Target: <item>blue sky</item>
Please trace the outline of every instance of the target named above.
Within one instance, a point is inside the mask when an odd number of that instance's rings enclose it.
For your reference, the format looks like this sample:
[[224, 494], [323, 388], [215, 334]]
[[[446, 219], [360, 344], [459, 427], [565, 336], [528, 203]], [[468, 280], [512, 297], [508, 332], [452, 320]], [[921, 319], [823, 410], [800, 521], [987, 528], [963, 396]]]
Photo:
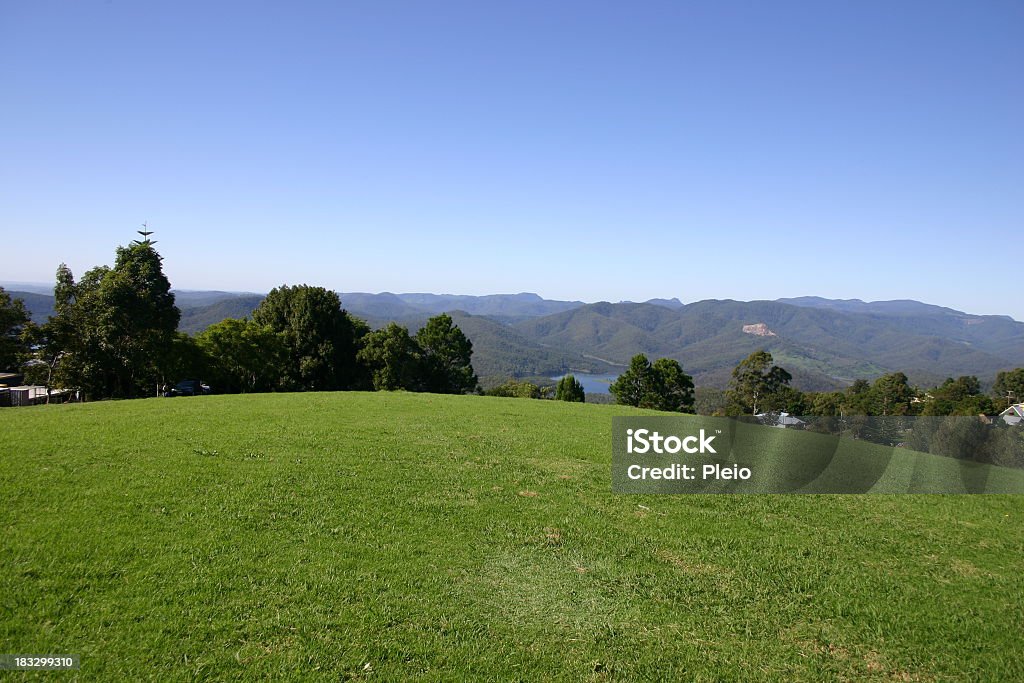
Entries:
[[144, 220], [155, 230], [167, 273], [177, 288], [264, 291], [278, 284], [307, 282], [345, 291], [426, 291], [476, 294], [533, 291], [550, 298], [616, 301], [656, 297], [761, 299], [803, 295], [867, 299], [912, 298], [976, 312], [1024, 316], [1020, 291], [1024, 232], [1024, 5], [1017, 1], [548, 3], [426, 2], [168, 2], [0, 0], [0, 227], [5, 255], [0, 280], [49, 281], [62, 260], [78, 274], [111, 258]]

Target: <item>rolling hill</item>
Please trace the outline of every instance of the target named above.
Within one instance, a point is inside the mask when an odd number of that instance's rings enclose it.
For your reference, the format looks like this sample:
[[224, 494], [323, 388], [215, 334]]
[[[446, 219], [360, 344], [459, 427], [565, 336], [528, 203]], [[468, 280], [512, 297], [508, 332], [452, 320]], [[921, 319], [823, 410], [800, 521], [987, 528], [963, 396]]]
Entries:
[[263, 295], [253, 294], [231, 296], [196, 305], [178, 304], [182, 314], [179, 326], [179, 330], [193, 335], [203, 331], [208, 327], [227, 318], [247, 318], [263, 299]]
[[[593, 304], [555, 315], [517, 323], [516, 328], [528, 338], [621, 363], [637, 352], [676, 358], [700, 383], [723, 386], [736, 363], [751, 352], [763, 348], [773, 353], [777, 361], [792, 371], [804, 388], [841, 384], [856, 378], [867, 378], [899, 369], [921, 382], [931, 382], [949, 375], [974, 374], [988, 379], [999, 370], [1024, 364], [1024, 324], [998, 317], [958, 315], [948, 320], [932, 314], [912, 316], [858, 313], [764, 301], [746, 302], [711, 300], [689, 304], [677, 310], [646, 304]], [[952, 336], [971, 336], [973, 343]]]
[[1008, 316], [992, 315], [974, 315], [951, 309], [912, 301], [888, 301], [867, 303], [858, 301], [831, 301], [813, 297], [806, 297], [794, 305], [816, 308], [823, 308], [864, 316], [910, 333], [941, 338], [1007, 359], [1018, 365], [1024, 365], [1024, 323], [1018, 322]]
[[240, 298], [248, 298], [257, 297], [261, 300], [265, 295], [252, 292], [231, 292], [215, 290], [184, 290], [172, 289], [178, 308], [187, 309], [208, 306], [222, 301]]
[[[229, 317], [243, 317], [248, 315], [265, 296], [261, 294], [240, 293], [217, 291], [172, 290], [175, 295], [175, 301], [182, 314], [181, 330], [193, 334], [212, 324]], [[54, 312], [54, 299], [51, 288], [46, 291], [32, 291], [8, 290], [12, 297], [22, 299], [31, 316], [32, 321], [38, 324], [44, 323]]]
[[[454, 321], [474, 344], [473, 366], [485, 387], [507, 377], [551, 377], [572, 371], [594, 373], [616, 372], [620, 369], [597, 360], [554, 346], [541, 344], [524, 336], [514, 328], [487, 317], [471, 315], [463, 311], [455, 311], [450, 314]], [[411, 330], [417, 329], [425, 323], [425, 319], [409, 325]]]
[[[432, 314], [460, 310], [472, 315], [489, 316], [505, 319], [521, 319], [553, 314], [582, 306], [584, 302], [547, 300], [534, 293], [524, 293], [504, 295], [489, 295], [479, 296], [419, 293], [396, 295], [403, 301]], [[341, 294], [343, 300], [350, 295]]]
[[15, 299], [21, 299], [30, 315], [31, 320], [35, 323], [40, 324], [44, 323], [54, 312], [55, 301], [52, 293], [44, 293], [14, 290], [8, 290], [8, 293]]
[[0, 457], [0, 592], [0, 638], [12, 653], [76, 653], [89, 680], [579, 680], [886, 681], [1021, 680], [1024, 665], [1020, 641], [1024, 499], [1020, 496], [621, 495], [610, 490], [611, 416], [643, 414], [623, 407], [468, 396], [341, 392], [134, 400], [0, 410], [7, 457]]

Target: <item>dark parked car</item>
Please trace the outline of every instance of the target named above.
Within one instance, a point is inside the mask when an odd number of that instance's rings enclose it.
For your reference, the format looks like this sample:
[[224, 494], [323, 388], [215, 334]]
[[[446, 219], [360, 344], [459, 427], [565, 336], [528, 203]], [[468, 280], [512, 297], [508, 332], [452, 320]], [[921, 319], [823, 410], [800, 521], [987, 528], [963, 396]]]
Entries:
[[210, 393], [212, 389], [207, 385], [202, 383], [198, 380], [182, 380], [173, 387], [163, 393], [165, 397], [206, 395]]

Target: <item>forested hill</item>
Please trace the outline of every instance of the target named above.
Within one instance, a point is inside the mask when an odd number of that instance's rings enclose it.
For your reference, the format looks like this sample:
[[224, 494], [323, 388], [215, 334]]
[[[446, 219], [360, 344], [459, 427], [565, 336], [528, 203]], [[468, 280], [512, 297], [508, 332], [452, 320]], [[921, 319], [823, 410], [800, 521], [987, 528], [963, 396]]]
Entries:
[[191, 306], [177, 298], [178, 306], [182, 313], [179, 329], [184, 332], [191, 334], [199, 333], [210, 326], [228, 318], [241, 318], [248, 317], [263, 299], [264, 295], [252, 294], [231, 296], [209, 302]]
[[534, 293], [505, 294], [480, 296], [418, 293], [395, 294], [339, 293], [343, 303], [350, 311], [366, 313], [370, 318], [408, 318], [458, 310], [473, 315], [488, 316], [507, 322], [554, 314], [583, 306], [584, 302], [547, 300]]
[[[393, 320], [414, 328], [434, 314], [449, 311], [474, 344], [474, 363], [481, 376], [551, 376], [569, 370], [614, 373], [636, 353], [678, 359], [699, 385], [724, 387], [735, 364], [754, 350], [765, 349], [795, 375], [795, 384], [806, 389], [827, 389], [900, 369], [920, 384], [936, 383], [948, 376], [975, 375], [987, 382], [1000, 370], [1024, 365], [1024, 324], [1005, 316], [981, 316], [914, 301], [869, 302], [805, 297], [775, 301], [706, 300], [683, 305], [678, 299], [655, 299], [645, 303], [595, 303], [547, 300], [530, 293], [489, 296], [341, 293], [343, 307], [376, 327]], [[194, 334], [225, 318], [248, 316], [262, 299], [262, 294], [176, 291], [176, 301], [182, 312], [180, 330]], [[38, 323], [52, 313], [53, 296], [36, 292], [11, 291], [13, 296], [23, 299]]]
[[1024, 364], [1024, 324], [999, 316], [973, 316], [946, 313], [898, 314], [857, 313], [764, 301], [746, 302], [711, 300], [693, 303], [675, 310], [649, 304], [593, 304], [563, 313], [518, 323], [514, 327], [528, 338], [561, 348], [572, 349], [620, 363], [636, 352], [675, 358], [703, 385], [723, 386], [736, 363], [754, 350], [770, 350], [777, 362], [796, 374], [799, 383], [809, 388], [875, 376], [900, 369], [921, 383], [967, 374], [989, 379], [998, 371]]

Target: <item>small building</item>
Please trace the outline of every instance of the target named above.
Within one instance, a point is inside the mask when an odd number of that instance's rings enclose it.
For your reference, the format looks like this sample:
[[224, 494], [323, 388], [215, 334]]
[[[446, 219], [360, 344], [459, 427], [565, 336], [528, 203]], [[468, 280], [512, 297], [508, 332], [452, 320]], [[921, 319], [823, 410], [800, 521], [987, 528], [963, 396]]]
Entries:
[[63, 389], [50, 389], [49, 395], [45, 386], [35, 385], [23, 385], [0, 389], [0, 407], [13, 407], [46, 404], [49, 396], [49, 403], [64, 403], [72, 398], [72, 391]]
[[10, 387], [11, 406], [24, 406], [35, 405], [38, 403], [45, 403], [46, 399], [46, 387], [34, 385], [23, 385]]
[[1008, 425], [1020, 425], [1024, 424], [1024, 403], [1018, 403], [1010, 406], [998, 416]]
[[782, 428], [802, 428], [806, 425], [805, 421], [790, 415], [787, 411], [777, 413], [762, 413], [754, 416], [764, 425]]

